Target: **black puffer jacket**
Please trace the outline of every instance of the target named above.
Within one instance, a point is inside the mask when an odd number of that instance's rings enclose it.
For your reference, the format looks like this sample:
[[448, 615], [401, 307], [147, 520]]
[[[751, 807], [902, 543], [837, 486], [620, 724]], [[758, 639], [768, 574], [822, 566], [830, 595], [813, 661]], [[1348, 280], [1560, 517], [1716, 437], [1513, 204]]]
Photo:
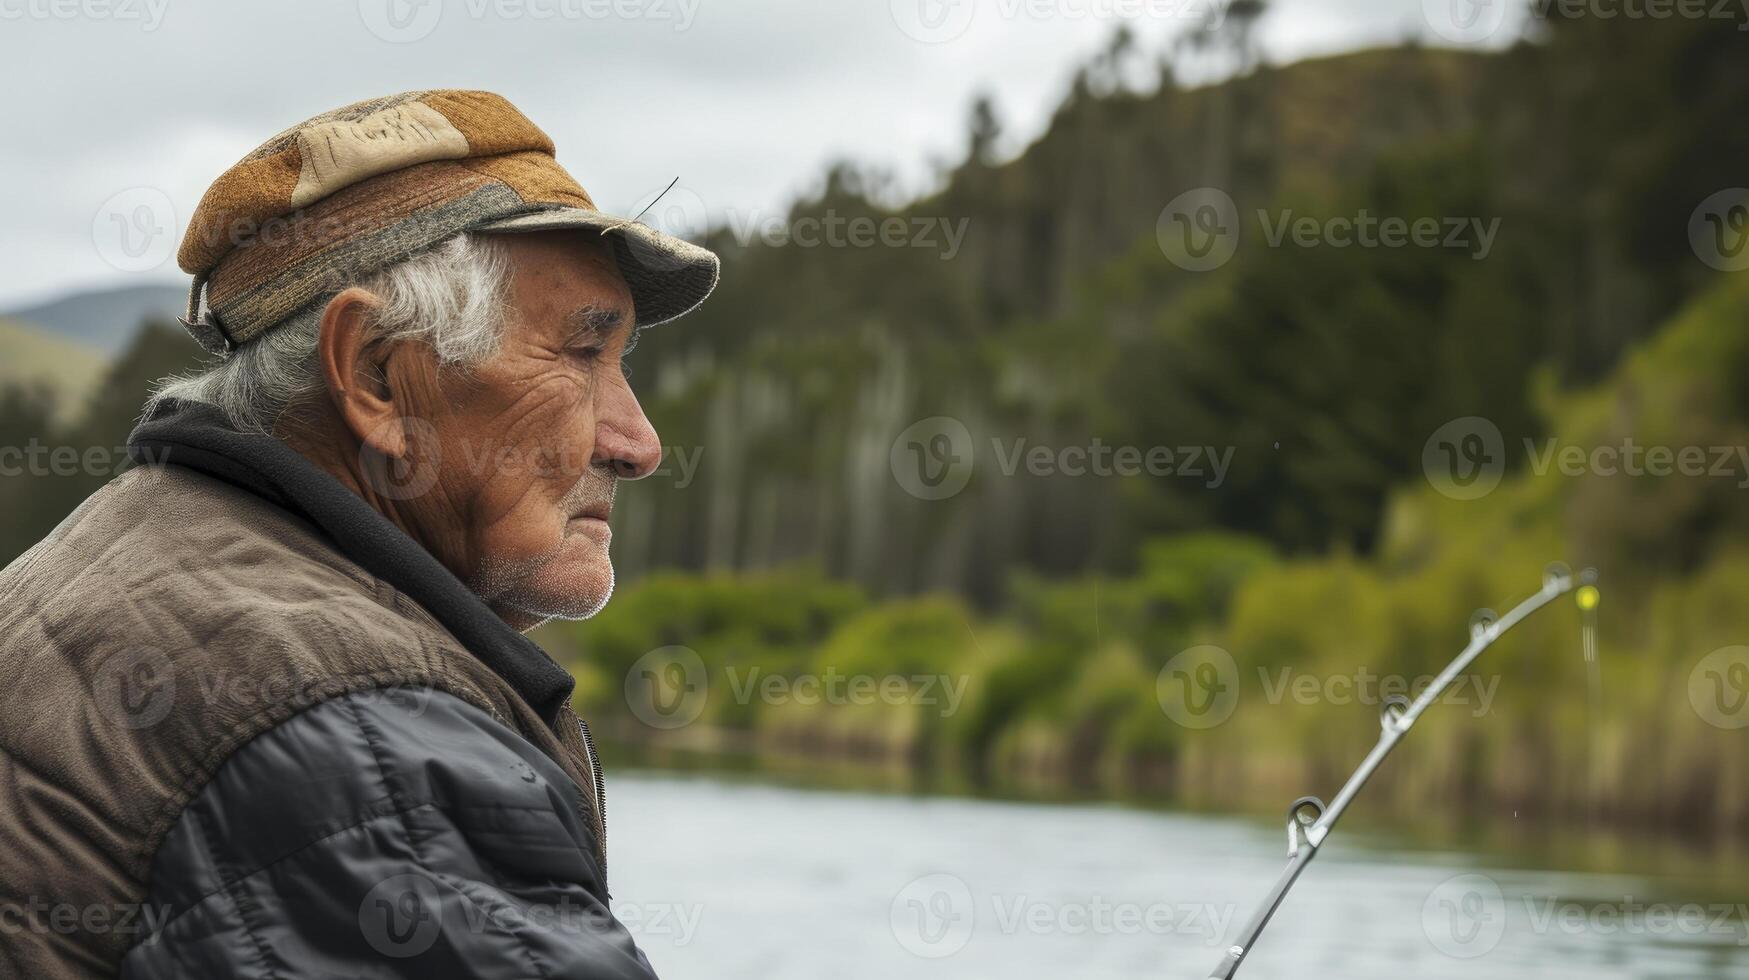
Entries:
[[483, 712], [447, 694], [424, 689], [362, 692], [323, 702], [240, 748], [187, 809], [156, 855], [148, 904], [165, 920], [124, 959], [121, 975], [132, 980], [183, 980], [193, 977], [643, 978], [652, 973], [632, 939], [606, 908], [592, 834], [571, 804], [577, 789], [554, 762]]
[[0, 977], [251, 978], [651, 978], [650, 965], [608, 907], [603, 796], [588, 731], [569, 709], [570, 676], [374, 510], [277, 440], [235, 432], [207, 405], [166, 403], [132, 437], [137, 468], [112, 481], [31, 551], [0, 572], [0, 687], [11, 699], [0, 715], [0, 908], [21, 910], [0, 933]]

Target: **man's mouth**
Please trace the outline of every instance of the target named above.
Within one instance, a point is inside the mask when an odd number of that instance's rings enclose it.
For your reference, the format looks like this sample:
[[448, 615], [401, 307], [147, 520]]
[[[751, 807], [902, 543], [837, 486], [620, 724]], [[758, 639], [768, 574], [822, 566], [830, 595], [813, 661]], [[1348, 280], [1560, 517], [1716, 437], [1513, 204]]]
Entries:
[[596, 541], [599, 545], [605, 547], [611, 536], [611, 529], [608, 523], [609, 506], [590, 506], [574, 513], [567, 522], [571, 533], [577, 533]]

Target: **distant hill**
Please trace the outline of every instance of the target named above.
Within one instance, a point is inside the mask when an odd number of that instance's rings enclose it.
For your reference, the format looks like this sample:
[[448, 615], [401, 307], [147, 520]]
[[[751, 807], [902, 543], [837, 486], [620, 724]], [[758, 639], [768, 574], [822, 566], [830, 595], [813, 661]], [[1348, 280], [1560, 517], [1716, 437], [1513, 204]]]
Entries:
[[93, 347], [46, 331], [32, 324], [0, 318], [0, 383], [38, 381], [55, 391], [59, 411], [64, 418], [76, 413], [102, 375], [107, 363], [105, 353]]
[[73, 293], [45, 303], [3, 312], [0, 316], [32, 324], [56, 336], [93, 348], [107, 356], [113, 356], [134, 336], [142, 322], [149, 318], [172, 319], [185, 313], [187, 294], [185, 289], [170, 285], [147, 285]]

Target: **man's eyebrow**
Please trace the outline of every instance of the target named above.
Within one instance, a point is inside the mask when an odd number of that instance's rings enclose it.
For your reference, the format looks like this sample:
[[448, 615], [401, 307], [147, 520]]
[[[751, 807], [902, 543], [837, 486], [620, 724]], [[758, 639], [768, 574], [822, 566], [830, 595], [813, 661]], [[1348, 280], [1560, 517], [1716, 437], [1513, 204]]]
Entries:
[[566, 334], [569, 340], [576, 340], [588, 336], [604, 338], [617, 331], [627, 320], [622, 310], [588, 306], [577, 310], [567, 316], [565, 322]]

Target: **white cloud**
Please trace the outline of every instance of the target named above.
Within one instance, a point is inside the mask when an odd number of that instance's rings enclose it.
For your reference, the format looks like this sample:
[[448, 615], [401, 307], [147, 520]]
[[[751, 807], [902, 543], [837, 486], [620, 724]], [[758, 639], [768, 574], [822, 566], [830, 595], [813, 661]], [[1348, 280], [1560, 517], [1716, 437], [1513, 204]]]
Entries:
[[[0, 245], [0, 307], [83, 286], [181, 279], [173, 264], [126, 275], [104, 261], [91, 237], [100, 204], [129, 187], [159, 187], [184, 223], [209, 179], [268, 136], [316, 112], [375, 95], [421, 87], [481, 87], [504, 93], [554, 136], [562, 161], [606, 208], [625, 209], [677, 176], [714, 212], [780, 209], [837, 157], [890, 167], [911, 187], [923, 186], [930, 159], [961, 153], [966, 109], [977, 91], [994, 92], [1015, 146], [1040, 131], [1075, 66], [1101, 45], [1115, 23], [1091, 10], [1153, 10], [1131, 21], [1150, 47], [1181, 24], [1176, 0], [300, 0], [296, 3], [244, 4], [217, 0], [69, 0], [109, 15], [49, 16], [55, 0], [0, 0], [0, 84], [9, 94], [0, 118], [11, 137], [0, 143], [0, 169], [8, 178]], [[1400, 39], [1419, 17], [1423, 0], [1279, 0], [1264, 41], [1281, 57]], [[921, 43], [901, 29], [923, 4], [938, 13], [971, 12], [963, 33], [946, 43]], [[382, 39], [366, 23], [393, 11], [417, 32], [432, 9], [440, 11], [428, 34], [407, 44]], [[114, 13], [131, 6], [142, 13], [132, 21]], [[163, 23], [148, 31], [153, 8]]]

